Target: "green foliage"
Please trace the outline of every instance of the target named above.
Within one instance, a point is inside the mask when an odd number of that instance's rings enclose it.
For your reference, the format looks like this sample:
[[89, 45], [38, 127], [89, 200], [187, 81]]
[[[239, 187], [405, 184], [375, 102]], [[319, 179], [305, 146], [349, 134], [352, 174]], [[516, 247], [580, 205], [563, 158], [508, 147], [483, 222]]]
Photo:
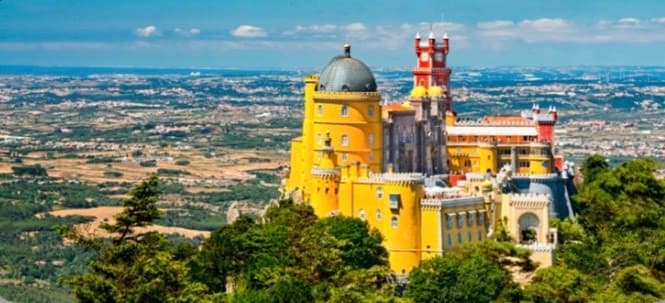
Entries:
[[526, 291], [529, 297], [536, 302], [651, 302], [665, 299], [665, 215], [665, 182], [654, 177], [655, 162], [647, 159], [635, 160], [610, 168], [602, 157], [595, 155], [588, 158], [582, 168], [585, 175], [584, 182], [574, 200], [578, 209], [577, 221], [567, 220], [552, 222], [558, 228], [560, 246], [557, 252], [557, 266], [539, 271], [533, 283]]
[[155, 160], [146, 160], [139, 162], [139, 165], [143, 167], [155, 167], [157, 165], [157, 161]]
[[183, 166], [188, 166], [190, 163], [190, 161], [186, 159], [177, 159], [175, 162], [176, 165]]
[[105, 171], [104, 174], [105, 177], [114, 178], [119, 178], [123, 176], [123, 173], [118, 171]]
[[486, 253], [491, 247], [482, 247], [482, 245], [466, 245], [462, 249], [446, 252], [443, 256], [437, 257], [424, 261], [410, 273], [405, 296], [412, 299], [416, 302], [490, 302], [494, 300], [507, 299], [503, 296], [519, 296], [519, 291], [512, 281], [509, 273], [503, 268], [499, 259], [491, 256]]
[[365, 302], [369, 300], [392, 297], [391, 287], [388, 282], [387, 253], [381, 245], [381, 236], [375, 231], [370, 231], [367, 224], [357, 219], [341, 217], [318, 220], [309, 206], [296, 205], [289, 201], [283, 201], [278, 205], [269, 208], [260, 222], [244, 217], [212, 234], [204, 244], [200, 253], [192, 264], [194, 279], [206, 284], [212, 291], [224, 291], [228, 282], [235, 288], [231, 302], [355, 302], [349, 296], [360, 298]]
[[186, 171], [181, 170], [177, 169], [174, 169], [160, 168], [157, 170], [157, 174], [159, 175], [170, 176], [178, 176], [182, 174], [190, 174]]
[[14, 175], [21, 176], [47, 176], [47, 172], [45, 168], [41, 167], [41, 165], [37, 164], [35, 165], [13, 166], [12, 169]]
[[30, 302], [53, 303], [69, 303], [74, 302], [74, 298], [64, 290], [60, 289], [46, 288], [36, 288], [12, 285], [13, 286], [4, 285], [0, 285], [0, 297], [16, 303]]
[[62, 279], [63, 284], [72, 286], [74, 295], [82, 302], [211, 302], [212, 297], [207, 295], [208, 289], [202, 283], [193, 283], [188, 280], [189, 270], [186, 262], [196, 250], [173, 244], [162, 235], [154, 232], [136, 233], [135, 228], [151, 225], [153, 221], [159, 217], [159, 212], [155, 205], [159, 194], [159, 181], [153, 174], [149, 179], [142, 182], [130, 191], [130, 196], [123, 202], [125, 209], [115, 217], [116, 223], [106, 223], [99, 226], [111, 233], [112, 242], [102, 239], [87, 238], [68, 228], [63, 228], [62, 233], [79, 244], [94, 251], [97, 255], [90, 265], [87, 272], [83, 274], [69, 276]]

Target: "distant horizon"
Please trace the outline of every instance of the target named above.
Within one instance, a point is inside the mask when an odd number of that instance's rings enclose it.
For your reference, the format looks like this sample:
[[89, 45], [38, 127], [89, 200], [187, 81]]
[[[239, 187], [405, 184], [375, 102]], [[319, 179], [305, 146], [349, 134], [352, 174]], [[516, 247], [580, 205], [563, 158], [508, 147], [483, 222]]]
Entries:
[[507, 0], [497, 1], [476, 0], [458, 1], [417, 0], [407, 3], [395, 0], [369, 0], [360, 2], [349, 0], [311, 2], [296, 0], [287, 2], [262, 0], [234, 1], [118, 0], [110, 2], [97, 1], [1, 0], [0, 5], [0, 63], [10, 65], [155, 68], [206, 68], [280, 70], [321, 68], [332, 56], [342, 53], [342, 43], [352, 44], [352, 55], [375, 67], [388, 68], [409, 68], [415, 64], [414, 38], [419, 32], [424, 39], [431, 33], [439, 41], [446, 33], [450, 40], [449, 65], [486, 67], [509, 66], [652, 66], [662, 64], [665, 51], [665, 2], [656, 0], [623, 1], [617, 0], [595, 1], [564, 0], [556, 1]]

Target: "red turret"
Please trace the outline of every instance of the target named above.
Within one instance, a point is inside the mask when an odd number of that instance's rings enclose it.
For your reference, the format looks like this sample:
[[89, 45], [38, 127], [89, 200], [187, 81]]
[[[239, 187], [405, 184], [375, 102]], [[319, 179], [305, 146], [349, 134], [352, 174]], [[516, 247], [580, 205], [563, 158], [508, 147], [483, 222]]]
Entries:
[[451, 103], [452, 99], [449, 92], [449, 79], [451, 71], [446, 65], [446, 61], [449, 50], [449, 41], [446, 33], [441, 41], [438, 45], [434, 33], [431, 32], [428, 37], [427, 43], [423, 44], [418, 33], [415, 38], [415, 52], [417, 56], [417, 62], [416, 66], [413, 70], [413, 75], [414, 87], [421, 86], [427, 89], [432, 86], [440, 86], [445, 87], [446, 94], [445, 97], [445, 111], [452, 111]]

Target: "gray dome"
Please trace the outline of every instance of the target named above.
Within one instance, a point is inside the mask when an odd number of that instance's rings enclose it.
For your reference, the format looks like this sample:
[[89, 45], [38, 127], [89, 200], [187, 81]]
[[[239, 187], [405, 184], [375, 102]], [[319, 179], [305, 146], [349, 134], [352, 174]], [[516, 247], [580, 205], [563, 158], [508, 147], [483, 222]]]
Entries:
[[376, 92], [377, 88], [376, 82], [374, 77], [368, 66], [361, 61], [350, 57], [350, 46], [345, 43], [344, 50], [344, 55], [334, 57], [326, 67], [321, 71], [319, 81], [316, 88], [317, 91], [340, 92], [346, 91], [351, 92]]

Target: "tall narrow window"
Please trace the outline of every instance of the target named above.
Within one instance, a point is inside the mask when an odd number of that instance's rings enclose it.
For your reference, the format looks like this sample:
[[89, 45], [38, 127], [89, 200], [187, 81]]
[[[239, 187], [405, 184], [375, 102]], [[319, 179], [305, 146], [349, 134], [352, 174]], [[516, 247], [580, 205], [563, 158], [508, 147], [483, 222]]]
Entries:
[[447, 236], [447, 243], [450, 248], [452, 245], [452, 238], [450, 233], [448, 233]]
[[457, 236], [457, 240], [458, 244], [461, 244], [463, 240], [462, 239], [462, 233], [460, 232], [458, 232]]
[[348, 146], [349, 142], [349, 139], [348, 135], [344, 134], [341, 137], [341, 145], [344, 146]]
[[374, 143], [374, 136], [371, 132], [369, 135], [368, 133], [368, 143], [370, 147], [373, 147]]
[[365, 210], [361, 208], [359, 211], [359, 217], [361, 220], [365, 220]]
[[348, 106], [346, 105], [342, 105], [341, 110], [341, 114], [343, 117], [347, 117], [348, 115]]
[[320, 116], [324, 115], [323, 114], [323, 109], [321, 104], [320, 103], [317, 107], [317, 114]]
[[342, 160], [347, 160], [348, 156], [346, 152], [342, 152], [341, 157]]
[[376, 218], [377, 220], [381, 220], [382, 218], [382, 213], [380, 209], [377, 209], [376, 212]]
[[382, 199], [384, 194], [383, 189], [382, 187], [378, 187], [376, 191], [377, 199]]
[[398, 220], [397, 216], [392, 216], [391, 221], [391, 227], [393, 228], [397, 228], [398, 226]]
[[374, 115], [374, 106], [375, 105], [372, 104], [368, 105], [368, 115], [369, 117], [373, 117]]
[[317, 143], [319, 146], [322, 145], [322, 137], [321, 133], [317, 133]]

